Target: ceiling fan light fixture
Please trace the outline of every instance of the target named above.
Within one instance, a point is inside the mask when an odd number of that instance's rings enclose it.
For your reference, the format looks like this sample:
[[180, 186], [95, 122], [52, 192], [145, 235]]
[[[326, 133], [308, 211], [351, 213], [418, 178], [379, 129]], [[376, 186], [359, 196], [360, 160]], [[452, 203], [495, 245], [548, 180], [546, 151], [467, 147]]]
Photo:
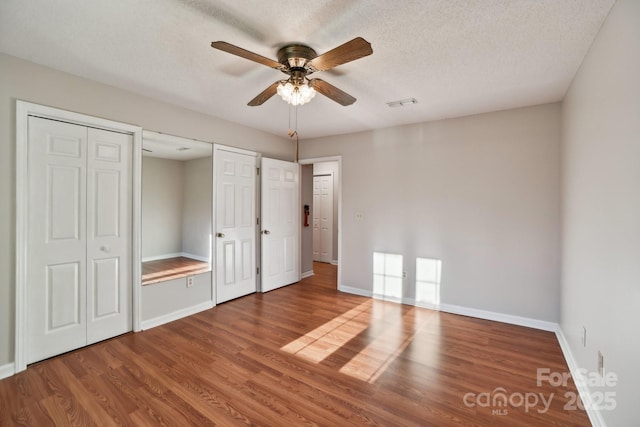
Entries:
[[316, 78], [310, 80], [307, 76], [318, 71], [326, 71], [372, 54], [371, 44], [361, 37], [356, 38], [324, 53], [319, 56], [311, 47], [300, 44], [288, 44], [278, 50], [278, 62], [263, 56], [223, 41], [215, 41], [211, 43], [211, 47], [258, 63], [280, 71], [290, 76], [288, 79], [274, 82], [246, 104], [253, 107], [261, 105], [277, 93], [282, 97], [284, 101], [294, 106], [306, 104], [315, 96], [316, 91], [341, 105], [346, 106], [353, 104], [357, 99], [352, 96], [323, 80]]
[[301, 84], [294, 84], [289, 81], [281, 81], [278, 85], [277, 92], [285, 102], [295, 106], [306, 104], [314, 98], [316, 93], [315, 89], [304, 82]]

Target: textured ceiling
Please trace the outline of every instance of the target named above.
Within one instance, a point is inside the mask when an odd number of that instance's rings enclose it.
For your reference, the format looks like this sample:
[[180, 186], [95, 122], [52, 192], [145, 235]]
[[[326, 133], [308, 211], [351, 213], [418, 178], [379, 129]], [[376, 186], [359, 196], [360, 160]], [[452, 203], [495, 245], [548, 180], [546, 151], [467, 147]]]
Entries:
[[[288, 105], [275, 96], [260, 107], [247, 107], [247, 102], [282, 75], [277, 71], [209, 47], [212, 41], [223, 40], [275, 60], [278, 48], [292, 41], [309, 45], [320, 54], [360, 35], [372, 44], [374, 54], [330, 71], [314, 74], [357, 98], [357, 102], [345, 108], [319, 95], [308, 104], [298, 108], [298, 128], [301, 138], [331, 135], [500, 110], [561, 100], [614, 0], [278, 0], [268, 1], [248, 0], [0, 0], [0, 51], [8, 54], [285, 137], [288, 127]], [[384, 103], [414, 97], [418, 104], [391, 109]]]

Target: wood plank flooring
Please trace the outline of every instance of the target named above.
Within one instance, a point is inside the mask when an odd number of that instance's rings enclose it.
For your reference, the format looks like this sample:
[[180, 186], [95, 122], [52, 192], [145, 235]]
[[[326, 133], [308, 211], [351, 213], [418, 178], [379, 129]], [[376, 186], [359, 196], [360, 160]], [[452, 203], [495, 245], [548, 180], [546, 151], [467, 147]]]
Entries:
[[209, 271], [211, 270], [209, 263], [185, 257], [175, 257], [171, 258], [146, 262], [142, 263], [142, 285], [147, 285], [173, 279], [184, 277]]
[[[569, 371], [554, 334], [526, 328], [443, 313], [341, 293], [335, 290], [335, 266], [317, 263], [313, 266], [316, 275], [290, 286], [264, 294], [253, 294], [218, 306], [210, 310], [144, 332], [128, 334], [32, 365], [25, 371], [0, 382], [0, 425], [42, 426], [185, 425], [255, 425], [278, 426], [316, 425], [339, 426], [364, 425], [402, 426], [421, 425], [454, 426], [585, 426], [590, 424], [584, 411], [567, 409], [576, 390], [573, 381], [562, 387], [552, 387], [547, 381], [537, 386], [537, 368], [548, 368], [552, 373]], [[524, 398], [532, 404], [534, 393], [551, 402], [547, 411], [542, 402], [526, 408]]]

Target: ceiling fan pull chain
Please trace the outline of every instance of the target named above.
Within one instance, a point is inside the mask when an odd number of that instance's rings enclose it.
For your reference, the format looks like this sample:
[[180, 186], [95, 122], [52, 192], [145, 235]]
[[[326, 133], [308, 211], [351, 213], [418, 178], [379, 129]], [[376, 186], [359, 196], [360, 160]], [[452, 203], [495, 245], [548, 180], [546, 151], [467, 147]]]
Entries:
[[[288, 132], [287, 132], [289, 137], [292, 137], [297, 134], [297, 121], [298, 105], [294, 106], [290, 104], [289, 107], [289, 123]], [[291, 120], [292, 112], [292, 108], [295, 108], [294, 115], [294, 126], [292, 129]]]

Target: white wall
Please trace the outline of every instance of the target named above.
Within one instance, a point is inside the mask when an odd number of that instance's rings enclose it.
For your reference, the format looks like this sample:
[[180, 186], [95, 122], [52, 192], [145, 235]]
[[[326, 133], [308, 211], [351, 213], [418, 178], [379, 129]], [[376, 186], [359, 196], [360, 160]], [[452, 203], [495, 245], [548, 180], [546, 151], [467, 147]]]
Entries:
[[183, 198], [185, 162], [144, 156], [142, 163], [142, 217], [141, 226], [142, 230], [141, 245], [142, 259], [165, 257], [170, 254], [181, 253], [183, 244], [183, 210], [184, 202]]
[[203, 114], [161, 102], [129, 92], [28, 62], [11, 56], [0, 53], [0, 153], [0, 244], [0, 367], [14, 360], [15, 244], [15, 101], [18, 99], [141, 126], [146, 129], [258, 151], [269, 157], [285, 160], [293, 160], [296, 150], [288, 138], [282, 138]]
[[212, 169], [212, 157], [185, 161], [183, 191], [182, 246], [182, 253], [196, 256], [200, 259], [210, 259], [211, 248], [212, 204], [212, 184], [213, 180]]
[[193, 286], [187, 288], [187, 277], [169, 280], [142, 287], [142, 303], [141, 312], [143, 330], [152, 327], [209, 308], [213, 305], [212, 290], [212, 271], [193, 275]]
[[193, 255], [198, 259], [209, 259], [211, 244], [210, 240], [212, 219], [211, 215], [212, 197], [212, 157], [183, 161], [143, 156], [142, 177], [142, 261], [183, 253]]
[[[301, 141], [301, 159], [338, 155], [342, 156], [342, 278], [342, 285], [368, 293], [372, 291], [373, 252], [403, 254], [407, 278], [404, 282], [403, 298], [414, 298], [415, 257], [442, 259], [441, 303], [553, 322], [559, 321], [560, 235], [560, 110], [559, 103], [540, 106], [311, 140]], [[356, 212], [365, 215], [362, 221], [356, 220]]]
[[[563, 256], [561, 327], [578, 366], [596, 373], [598, 349], [604, 354], [604, 369], [618, 376], [618, 383], [613, 389], [592, 388], [592, 392], [615, 391], [616, 411], [601, 411], [601, 415], [609, 426], [624, 426], [639, 425], [638, 385], [640, 381], [640, 343], [638, 329], [640, 322], [640, 2], [636, 0], [617, 0], [574, 80], [562, 105], [563, 133]], [[587, 328], [587, 347], [581, 344], [582, 326]]]
[[[313, 271], [313, 228], [311, 211], [310, 211], [308, 227], [304, 227], [304, 217], [301, 222], [302, 226], [301, 239], [301, 273], [303, 274]], [[301, 209], [303, 209], [304, 205], [309, 205], [311, 210], [313, 203], [313, 165], [301, 165], [301, 177], [300, 181], [301, 185]], [[304, 211], [302, 210], [301, 214], [303, 215]]]
[[313, 175], [333, 174], [333, 223], [332, 246], [332, 262], [337, 262], [338, 258], [338, 252], [339, 248], [338, 241], [338, 231], [339, 193], [339, 186], [340, 180], [339, 169], [339, 165], [337, 161], [331, 161], [327, 162], [320, 162], [313, 165]]

